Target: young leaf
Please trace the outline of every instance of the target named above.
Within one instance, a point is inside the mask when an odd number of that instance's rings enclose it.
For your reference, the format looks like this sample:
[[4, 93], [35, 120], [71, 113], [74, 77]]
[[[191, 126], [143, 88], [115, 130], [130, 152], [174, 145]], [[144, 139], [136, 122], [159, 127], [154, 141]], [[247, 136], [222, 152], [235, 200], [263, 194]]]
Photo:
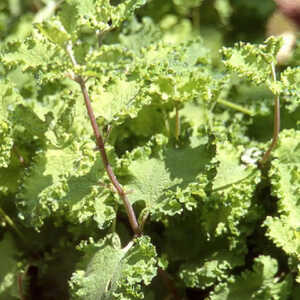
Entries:
[[233, 48], [222, 48], [222, 53], [224, 56], [224, 63], [226, 68], [231, 72], [238, 75], [240, 77], [245, 78], [251, 81], [256, 85], [265, 84], [272, 90], [272, 73], [271, 64], [276, 62], [276, 55], [279, 50], [281, 46], [281, 40], [274, 37], [269, 37], [263, 44], [259, 45], [253, 45], [248, 43], [240, 42], [235, 44]]

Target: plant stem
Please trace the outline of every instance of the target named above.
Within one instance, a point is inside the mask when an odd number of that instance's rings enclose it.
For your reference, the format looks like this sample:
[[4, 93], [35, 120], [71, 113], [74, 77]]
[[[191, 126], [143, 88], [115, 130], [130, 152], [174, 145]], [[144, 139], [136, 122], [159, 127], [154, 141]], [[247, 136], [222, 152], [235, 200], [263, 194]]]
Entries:
[[[122, 200], [124, 204], [125, 208], [131, 227], [133, 231], [136, 235], [140, 235], [141, 233], [133, 208], [129, 201], [126, 193], [122, 187], [117, 179], [111, 166], [108, 159], [106, 152], [103, 138], [98, 127], [94, 113], [92, 107], [89, 95], [86, 86], [85, 82], [81, 76], [77, 76], [75, 75], [74, 79], [80, 86], [82, 92], [86, 107], [89, 118], [92, 126], [98, 148], [100, 152], [102, 161], [107, 174], [112, 184]], [[77, 63], [74, 56], [70, 44], [66, 49], [66, 50], [74, 66], [78, 64]]]
[[[277, 95], [275, 96], [274, 105], [274, 124], [273, 137], [272, 142], [268, 150], [266, 151], [261, 160], [260, 163], [262, 165], [269, 159], [270, 155], [278, 140], [279, 133], [280, 129], [280, 100], [279, 95]], [[272, 70], [272, 74], [274, 82], [276, 81], [276, 72], [274, 63], [271, 64]]]
[[217, 103], [223, 104], [224, 105], [235, 110], [239, 111], [248, 115], [253, 116], [253, 112], [252, 112], [249, 110], [237, 104], [235, 104], [231, 102], [224, 100], [221, 99], [217, 100]]
[[160, 267], [158, 267], [158, 275], [160, 276], [168, 291], [170, 296], [173, 297], [170, 299], [178, 300], [182, 299], [179, 296], [176, 288], [168, 273], [165, 271]]
[[180, 123], [179, 110], [177, 105], [175, 108], [176, 113], [175, 118], [175, 136], [177, 142], [179, 140], [180, 130]]
[[165, 122], [165, 126], [167, 133], [168, 137], [170, 137], [170, 128], [168, 116], [167, 112], [164, 110], [163, 109], [163, 114]]
[[12, 228], [14, 229], [14, 230], [18, 235], [20, 237], [24, 240], [24, 238], [22, 234], [17, 227], [13, 221], [4, 211], [0, 206], [0, 214], [8, 225]]
[[23, 283], [22, 274], [18, 274], [17, 279], [18, 285], [18, 289], [19, 295], [21, 300], [25, 300], [23, 292]]

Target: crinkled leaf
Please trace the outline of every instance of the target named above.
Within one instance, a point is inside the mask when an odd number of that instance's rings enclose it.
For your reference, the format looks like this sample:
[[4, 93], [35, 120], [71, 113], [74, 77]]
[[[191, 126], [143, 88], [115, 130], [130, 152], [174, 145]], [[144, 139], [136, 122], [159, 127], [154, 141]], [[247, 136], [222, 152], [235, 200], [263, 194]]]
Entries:
[[107, 123], [118, 122], [128, 116], [135, 117], [140, 109], [149, 102], [150, 99], [145, 95], [141, 86], [138, 82], [134, 81], [127, 81], [123, 79], [117, 79], [114, 83], [109, 85], [107, 89], [100, 87], [93, 91], [91, 95], [93, 101], [93, 105], [95, 112], [97, 118], [101, 117], [105, 119]]
[[277, 217], [268, 216], [264, 224], [268, 229], [268, 235], [278, 247], [282, 248], [287, 254], [299, 257], [300, 251], [300, 235], [299, 237], [300, 222], [299, 218], [300, 210], [299, 198], [300, 192], [300, 132], [291, 129], [282, 131], [280, 135], [278, 146], [272, 154], [274, 158], [271, 165], [270, 174], [273, 195], [278, 198], [278, 210], [281, 216]]
[[[93, 149], [93, 144], [84, 141], [78, 142], [73, 141], [69, 146], [60, 149], [54, 148], [49, 148], [38, 153], [27, 173], [18, 195], [20, 209], [26, 220], [30, 221], [33, 225], [38, 227], [43, 224], [43, 220], [55, 212], [68, 215], [69, 219], [74, 222], [81, 222], [89, 220], [95, 215], [95, 201], [103, 201], [100, 192], [103, 188], [98, 184], [104, 174], [104, 170], [100, 158]], [[103, 219], [99, 225], [102, 226], [107, 220]], [[108, 216], [110, 220], [112, 216]]]
[[272, 69], [271, 64], [276, 62], [276, 55], [282, 45], [280, 39], [273, 37], [269, 37], [263, 44], [257, 45], [253, 45], [249, 43], [240, 42], [235, 44], [234, 48], [223, 48], [222, 52], [224, 56], [224, 63], [227, 69], [233, 73], [239, 76], [247, 79], [251, 81], [257, 85], [265, 83], [271, 90], [275, 87], [272, 82]]
[[60, 14], [59, 14], [61, 21], [67, 30], [71, 32], [75, 30], [82, 31], [87, 29], [90, 30], [104, 32], [117, 27], [125, 20], [130, 17], [135, 10], [145, 4], [147, 0], [126, 0], [115, 6], [111, 4], [109, 0], [102, 0], [98, 1], [90, 0], [68, 0], [62, 7]]
[[[260, 180], [260, 173], [254, 166], [247, 166], [241, 162], [241, 157], [244, 150], [241, 146], [237, 148], [228, 142], [224, 141], [216, 143], [216, 160], [218, 164], [217, 172], [212, 185], [212, 194], [207, 205], [203, 210], [203, 217], [204, 225], [209, 232], [219, 235], [229, 232], [238, 236], [243, 232], [240, 227], [240, 223], [247, 219], [251, 223], [259, 216], [256, 204], [251, 201], [257, 184]], [[253, 216], [256, 216], [253, 221]]]
[[291, 112], [295, 111], [298, 108], [300, 104], [300, 91], [299, 87], [300, 81], [300, 69], [299, 67], [297, 68], [287, 68], [281, 75], [281, 79], [283, 86], [283, 94], [282, 98], [287, 102], [288, 106], [288, 110]]
[[113, 235], [107, 237], [103, 240], [95, 244], [90, 245], [86, 250], [91, 258], [88, 263], [86, 270], [79, 270], [73, 273], [70, 284], [75, 297], [89, 299], [142, 299], [143, 295], [141, 287], [142, 282], [147, 286], [156, 274], [156, 252], [148, 237], [144, 236], [136, 240], [131, 242], [124, 248], [120, 248], [120, 241], [117, 235]]
[[216, 248], [215, 251], [204, 257], [199, 258], [199, 260], [191, 262], [181, 265], [179, 276], [184, 281], [186, 286], [193, 288], [199, 288], [204, 289], [218, 282], [225, 280], [228, 276], [230, 270], [235, 267], [243, 264], [243, 257], [234, 253], [220, 250], [219, 253]]
[[207, 184], [208, 172], [212, 156], [207, 152], [207, 139], [203, 138], [201, 143], [192, 148], [189, 147], [180, 149], [167, 148], [163, 150], [162, 158], [152, 158], [142, 157], [130, 162], [128, 169], [132, 177], [129, 184], [126, 187], [130, 192], [128, 196], [131, 202], [144, 201], [146, 209], [151, 211], [157, 217], [164, 214], [171, 215], [182, 212], [182, 205], [188, 209], [191, 209], [197, 205], [195, 200], [192, 195], [196, 195], [205, 197], [205, 188]]
[[224, 300], [253, 299], [266, 300], [273, 299], [288, 300], [291, 293], [290, 287], [291, 285], [291, 278], [288, 276], [280, 281], [276, 276], [278, 269], [278, 265], [277, 261], [269, 256], [260, 256], [254, 261], [253, 271], [244, 271], [241, 276], [231, 276], [228, 280], [228, 282], [219, 284], [211, 294], [209, 299], [214, 300]]
[[69, 34], [66, 31], [61, 23], [57, 20], [53, 20], [52, 22], [50, 21], [46, 21], [42, 23], [37, 23], [36, 26], [45, 37], [46, 37], [52, 42], [64, 48], [66, 47], [67, 43], [71, 38]]
[[10, 125], [6, 122], [0, 119], [0, 138], [1, 142], [0, 147], [0, 168], [7, 168], [9, 164], [10, 160], [13, 143], [12, 132]]

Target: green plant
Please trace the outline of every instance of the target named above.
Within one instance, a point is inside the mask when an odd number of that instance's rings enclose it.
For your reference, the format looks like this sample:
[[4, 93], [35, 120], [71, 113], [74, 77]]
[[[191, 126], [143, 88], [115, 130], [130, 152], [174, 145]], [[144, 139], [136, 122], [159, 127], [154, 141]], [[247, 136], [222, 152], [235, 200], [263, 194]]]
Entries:
[[[300, 71], [298, 67], [275, 68], [277, 53], [282, 45], [279, 38], [271, 37], [260, 43], [237, 43], [217, 51], [221, 32], [199, 35], [197, 26], [201, 23], [201, 9], [211, 12], [224, 26], [230, 28], [230, 16], [249, 4], [236, 4], [227, 0], [217, 1], [211, 6], [200, 1], [166, 1], [157, 12], [158, 1], [134, 0], [117, 1], [67, 0], [60, 1], [33, 1], [40, 12], [25, 14], [33, 26], [27, 33], [2, 27], [7, 37], [0, 45], [0, 215], [3, 229], [0, 235], [0, 258], [5, 262], [0, 271], [0, 297], [7, 299], [158, 299], [192, 299], [191, 291], [201, 290], [195, 299], [297, 299], [299, 295], [299, 188], [300, 136], [298, 128]], [[279, 135], [279, 101], [282, 101], [282, 130]], [[12, 16], [6, 11], [3, 25], [13, 21]], [[3, 5], [7, 11], [16, 5], [9, 1]], [[204, 27], [212, 33], [210, 25], [204, 22]], [[19, 5], [18, 15], [22, 15], [21, 1]], [[270, 4], [264, 4], [268, 15]]]

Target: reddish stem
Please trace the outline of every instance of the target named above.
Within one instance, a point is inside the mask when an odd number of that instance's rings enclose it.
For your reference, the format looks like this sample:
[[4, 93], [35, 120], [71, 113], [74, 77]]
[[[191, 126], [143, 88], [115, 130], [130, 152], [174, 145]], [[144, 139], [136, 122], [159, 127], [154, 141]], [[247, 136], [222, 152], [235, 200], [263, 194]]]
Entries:
[[170, 275], [165, 271], [161, 268], [159, 266], [158, 270], [158, 274], [161, 278], [165, 285], [169, 293], [172, 297], [172, 299], [176, 300], [180, 300], [181, 299], [178, 294], [177, 290], [173, 282], [170, 278]]
[[100, 151], [101, 157], [107, 174], [111, 182], [115, 188], [123, 202], [125, 207], [129, 222], [133, 231], [136, 235], [140, 235], [141, 233], [134, 211], [131, 205], [125, 192], [122, 187], [118, 181], [108, 160], [104, 144], [104, 141], [97, 124], [96, 120], [88, 93], [84, 80], [81, 76], [76, 76], [76, 80], [79, 84], [81, 88], [87, 110], [89, 116], [96, 140], [97, 145]]
[[270, 155], [278, 140], [280, 128], [280, 103], [279, 96], [276, 96], [274, 106], [274, 124], [273, 139], [271, 144], [268, 150], [266, 151], [261, 160], [261, 164], [263, 164], [267, 161], [270, 156]]
[[[273, 137], [272, 142], [268, 150], [266, 151], [261, 160], [260, 163], [262, 165], [269, 159], [270, 155], [276, 144], [278, 140], [280, 129], [280, 99], [279, 95], [277, 95], [275, 96], [274, 107], [274, 124]], [[276, 82], [276, 75], [275, 64], [273, 63], [272, 62], [271, 66], [273, 81]]]
[[23, 285], [22, 274], [18, 274], [17, 276], [18, 288], [19, 295], [21, 300], [25, 300], [25, 298], [23, 292]]

